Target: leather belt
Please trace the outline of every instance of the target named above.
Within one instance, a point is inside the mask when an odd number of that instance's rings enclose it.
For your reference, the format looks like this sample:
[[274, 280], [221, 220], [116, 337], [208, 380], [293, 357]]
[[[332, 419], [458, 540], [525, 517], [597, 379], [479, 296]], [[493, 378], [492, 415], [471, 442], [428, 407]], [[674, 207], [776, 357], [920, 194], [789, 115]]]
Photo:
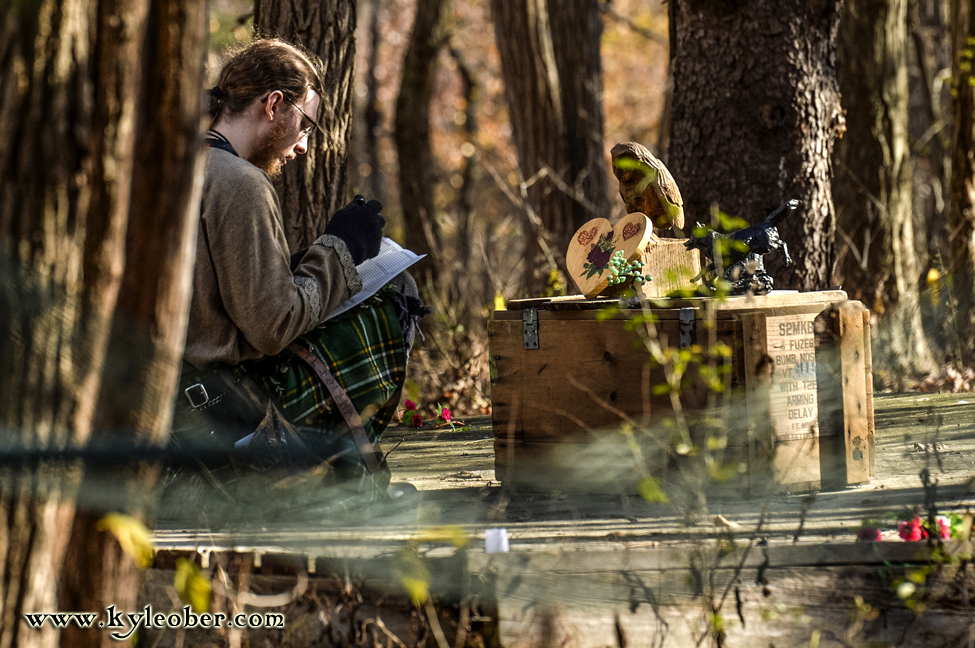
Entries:
[[349, 426], [366, 466], [370, 473], [375, 472], [379, 467], [373, 444], [366, 435], [360, 415], [346, 393], [326, 366], [308, 349], [294, 342], [287, 348], [297, 355], [314, 371], [331, 395], [339, 411]]

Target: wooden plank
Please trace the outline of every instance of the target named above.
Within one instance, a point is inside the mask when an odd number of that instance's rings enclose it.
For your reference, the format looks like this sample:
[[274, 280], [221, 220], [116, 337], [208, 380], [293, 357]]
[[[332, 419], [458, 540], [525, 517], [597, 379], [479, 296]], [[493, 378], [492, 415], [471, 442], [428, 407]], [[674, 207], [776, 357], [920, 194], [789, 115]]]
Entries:
[[[672, 646], [694, 645], [708, 630], [707, 620], [715, 613], [721, 616], [725, 632], [722, 645], [747, 647], [774, 641], [776, 645], [808, 645], [814, 629], [823, 637], [844, 635], [844, 630], [857, 624], [849, 616], [859, 600], [882, 612], [878, 620], [872, 614], [860, 620], [863, 624], [859, 638], [913, 646], [956, 645], [951, 641], [968, 636], [970, 620], [960, 582], [975, 585], [971, 570], [960, 571], [957, 565], [933, 565], [925, 583], [928, 610], [937, 618], [923, 622], [898, 596], [892, 581], [927, 563], [901, 562], [891, 554], [919, 550], [918, 546], [845, 544], [834, 554], [842, 562], [789, 566], [770, 558], [771, 550], [753, 550], [754, 560], [743, 564], [736, 555], [724, 556], [713, 546], [678, 552], [616, 552], [616, 556], [587, 554], [583, 563], [574, 554], [497, 557], [491, 560], [490, 572], [495, 573], [502, 645], [509, 646], [535, 646], [545, 628], [556, 641], [563, 633], [577, 647], [614, 645], [614, 637], [625, 635], [635, 645]], [[794, 547], [793, 555], [800, 558], [810, 547]]]
[[[713, 301], [717, 310], [763, 309], [798, 305], [803, 306], [813, 303], [827, 304], [848, 299], [847, 293], [839, 290], [801, 292], [781, 290], [772, 292], [763, 296], [735, 296], [718, 299], [701, 297], [697, 298], [654, 300], [654, 307], [663, 309], [700, 306], [705, 301]], [[581, 296], [565, 296], [566, 297], [520, 299], [510, 300], [508, 304], [508, 311], [516, 311], [526, 308], [568, 309], [572, 308], [589, 310], [600, 309], [619, 300], [612, 298], [605, 298], [588, 301]], [[497, 311], [497, 315], [506, 311]]]
[[867, 430], [869, 454], [869, 477], [873, 478], [876, 473], [876, 448], [874, 402], [873, 378], [872, 369], [872, 343], [871, 314], [869, 309], [864, 308], [862, 312], [863, 326], [864, 364], [867, 419]]
[[838, 305], [840, 333], [840, 349], [842, 380], [843, 434], [846, 463], [846, 484], [856, 484], [868, 482], [870, 478], [871, 455], [868, 420], [868, 403], [866, 382], [866, 352], [864, 348], [863, 317], [863, 307], [860, 302], [848, 301]]
[[769, 486], [770, 462], [775, 450], [774, 426], [769, 406], [771, 375], [774, 368], [773, 362], [767, 353], [767, 329], [764, 312], [740, 313], [743, 354], [743, 375], [746, 396], [748, 455], [750, 490], [756, 492]]
[[701, 272], [700, 253], [696, 250], [688, 250], [684, 245], [684, 240], [676, 239], [660, 238], [648, 245], [642, 255], [643, 273], [651, 276], [654, 280], [642, 284], [639, 291], [648, 298], [663, 297], [674, 291], [693, 289], [690, 280]]
[[775, 315], [766, 318], [768, 354], [773, 368], [770, 377], [768, 406], [773, 423], [776, 448], [772, 464], [773, 480], [778, 484], [818, 488], [821, 480], [815, 359], [814, 313], [787, 315], [779, 315], [776, 310]]
[[823, 488], [832, 489], [846, 487], [845, 446], [843, 439], [842, 385], [838, 314], [836, 309], [832, 307], [817, 318], [816, 354], [817, 368], [818, 400], [821, 459], [820, 465]]

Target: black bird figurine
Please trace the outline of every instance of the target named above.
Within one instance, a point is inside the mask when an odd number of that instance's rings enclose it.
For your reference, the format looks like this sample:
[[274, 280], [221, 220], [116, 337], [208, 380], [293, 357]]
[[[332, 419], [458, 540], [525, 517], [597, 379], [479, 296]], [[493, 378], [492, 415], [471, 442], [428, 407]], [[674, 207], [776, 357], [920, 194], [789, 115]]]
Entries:
[[[751, 294], [767, 294], [772, 288], [773, 280], [765, 271], [763, 256], [774, 251], [781, 251], [788, 266], [792, 263], [786, 243], [779, 236], [777, 225], [800, 207], [801, 201], [792, 198], [781, 205], [766, 217], [764, 221], [727, 234], [710, 231], [703, 236], [693, 236], [684, 243], [688, 250], [698, 249], [706, 259], [707, 263], [699, 276], [709, 288], [715, 289], [714, 280], [717, 274], [716, 256], [720, 256], [721, 265], [724, 269], [723, 278], [732, 285], [731, 293], [735, 295]], [[704, 229], [699, 222], [695, 230]]]

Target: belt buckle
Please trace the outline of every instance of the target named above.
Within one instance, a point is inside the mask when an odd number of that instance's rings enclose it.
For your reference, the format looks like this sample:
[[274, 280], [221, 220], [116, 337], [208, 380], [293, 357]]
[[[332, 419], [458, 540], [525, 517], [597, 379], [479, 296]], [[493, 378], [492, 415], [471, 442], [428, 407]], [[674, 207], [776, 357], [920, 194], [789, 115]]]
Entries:
[[202, 383], [197, 383], [185, 389], [184, 393], [193, 410], [203, 406], [211, 400], [206, 389]]

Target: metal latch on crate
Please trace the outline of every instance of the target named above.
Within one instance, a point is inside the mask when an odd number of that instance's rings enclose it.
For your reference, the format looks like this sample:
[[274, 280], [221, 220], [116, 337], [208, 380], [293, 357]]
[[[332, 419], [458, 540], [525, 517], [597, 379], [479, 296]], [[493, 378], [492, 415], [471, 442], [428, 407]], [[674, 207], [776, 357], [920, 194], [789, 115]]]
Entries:
[[539, 323], [537, 309], [530, 308], [523, 312], [524, 349], [528, 350], [539, 349], [538, 327]]
[[679, 348], [689, 348], [692, 344], [692, 338], [696, 325], [695, 308], [681, 308], [679, 312]]

